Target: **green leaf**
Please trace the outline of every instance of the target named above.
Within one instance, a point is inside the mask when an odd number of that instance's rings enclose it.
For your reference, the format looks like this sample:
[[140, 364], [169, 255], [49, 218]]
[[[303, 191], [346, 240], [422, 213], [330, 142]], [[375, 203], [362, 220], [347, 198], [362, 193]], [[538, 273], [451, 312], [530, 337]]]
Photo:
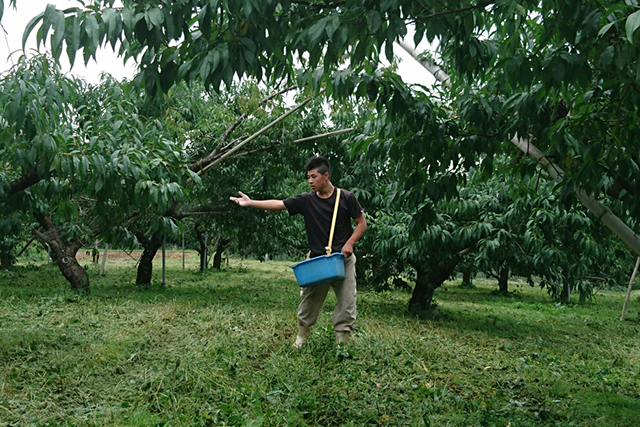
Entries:
[[337, 28], [339, 27], [340, 23], [339, 17], [336, 15], [332, 15], [328, 17], [327, 18], [327, 24], [325, 28], [325, 29], [328, 39], [331, 39]]
[[85, 33], [87, 37], [87, 42], [84, 47], [85, 49], [85, 63], [88, 63], [89, 56], [94, 56], [99, 44], [100, 37], [99, 26], [95, 16], [92, 14], [88, 14], [85, 21], [83, 26]]
[[164, 16], [161, 10], [156, 7], [154, 7], [150, 9], [149, 8], [148, 13], [147, 26], [150, 31], [155, 27], [160, 27], [164, 21]]
[[254, 41], [250, 39], [245, 37], [240, 39], [241, 42], [250, 52], [255, 54], [257, 47], [256, 49], [256, 45]]
[[1, 22], [4, 12], [4, 1], [2, 0], [0, 0], [0, 20]]
[[633, 34], [637, 29], [640, 25], [640, 10], [630, 15], [627, 19], [625, 26], [626, 33], [629, 43], [633, 44]]
[[233, 67], [229, 64], [227, 64], [224, 68], [222, 72], [222, 77], [224, 82], [228, 89], [229, 87], [230, 89], [233, 80], [233, 76], [234, 72]]
[[598, 34], [598, 37], [601, 37], [606, 34], [611, 27], [616, 23], [614, 22], [612, 22], [608, 24], [601, 28]]
[[67, 47], [67, 54], [71, 67], [73, 67], [75, 60], [76, 53], [79, 49], [80, 45], [80, 39], [81, 29], [77, 22], [77, 16], [71, 16], [66, 19], [65, 27], [65, 40]]
[[43, 12], [31, 19], [25, 28], [22, 39], [22, 47], [24, 51], [26, 48], [26, 43], [30, 34], [38, 23], [43, 20], [44, 14], [44, 12]]
[[46, 8], [44, 13], [42, 25], [38, 33], [41, 38], [37, 41], [39, 46], [40, 41], [45, 42], [47, 38], [50, 27], [51, 29], [53, 19], [57, 10], [55, 5], [49, 3]]
[[136, 19], [135, 12], [132, 5], [128, 4], [123, 7], [122, 12], [122, 17], [124, 29], [127, 36], [130, 36], [133, 32], [136, 23]]
[[63, 11], [57, 11], [52, 18], [52, 24], [54, 31], [51, 37], [51, 47], [52, 53], [55, 59], [58, 60], [62, 51], [62, 43], [64, 39], [65, 33], [65, 17]]
[[121, 15], [117, 13], [114, 9], [109, 8], [104, 10], [102, 17], [103, 21], [107, 24], [107, 39], [111, 44], [114, 49], [117, 42], [121, 35], [122, 27]]
[[603, 66], [606, 66], [612, 63], [615, 53], [615, 48], [612, 44], [610, 47], [609, 45], [601, 55], [600, 60]]
[[244, 3], [244, 9], [245, 17], [248, 18], [250, 17], [253, 7], [251, 0], [245, 0]]
[[248, 427], [262, 427], [264, 422], [264, 417], [259, 417], [255, 419], [250, 421], [246, 424], [247, 426]]
[[324, 74], [323, 70], [320, 66], [313, 71], [312, 76], [312, 86], [314, 90], [317, 90], [319, 86], [321, 80]]
[[326, 19], [321, 19], [312, 26], [309, 30], [310, 44], [316, 44], [325, 32], [327, 30], [325, 29], [326, 25]]
[[378, 12], [374, 10], [368, 12], [367, 19], [367, 25], [369, 32], [374, 33], [376, 33], [380, 28], [382, 24], [382, 20], [379, 12]]

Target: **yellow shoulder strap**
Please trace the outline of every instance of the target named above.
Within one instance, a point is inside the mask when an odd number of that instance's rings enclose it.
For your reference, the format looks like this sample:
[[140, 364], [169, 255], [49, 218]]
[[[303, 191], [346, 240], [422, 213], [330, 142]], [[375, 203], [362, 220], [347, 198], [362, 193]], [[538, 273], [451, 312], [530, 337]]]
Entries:
[[325, 249], [327, 253], [327, 257], [331, 255], [331, 250], [334, 233], [335, 225], [337, 216], [341, 190], [337, 188], [336, 200], [335, 202], [330, 233], [328, 245]]

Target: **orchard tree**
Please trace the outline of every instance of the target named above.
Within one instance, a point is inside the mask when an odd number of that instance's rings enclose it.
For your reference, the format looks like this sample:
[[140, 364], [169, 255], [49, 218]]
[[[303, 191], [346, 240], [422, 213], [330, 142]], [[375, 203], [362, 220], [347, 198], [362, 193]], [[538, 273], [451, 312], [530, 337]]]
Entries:
[[76, 261], [76, 253], [84, 242], [93, 242], [98, 234], [111, 235], [113, 230], [145, 214], [166, 211], [174, 199], [182, 198], [182, 184], [189, 178], [198, 178], [189, 171], [183, 154], [175, 144], [165, 138], [160, 123], [143, 121], [122, 95], [122, 87], [111, 80], [91, 90], [81, 81], [65, 78], [46, 57], [40, 56], [29, 61], [23, 60], [1, 79], [0, 112], [4, 126], [1, 131], [3, 167], [0, 206], [4, 215], [20, 212], [32, 215], [40, 226], [31, 230], [51, 248], [52, 257], [73, 288], [88, 291], [89, 281], [86, 271]]
[[[606, 228], [592, 215], [574, 207], [565, 210], [555, 197], [539, 197], [531, 203], [526, 232], [523, 236], [523, 250], [527, 252], [533, 274], [540, 278], [540, 285], [556, 298], [563, 302], [570, 302], [572, 292], [579, 291], [579, 301], [583, 303], [591, 300], [595, 288], [599, 286], [614, 287], [624, 285], [629, 266], [633, 263], [633, 257], [619, 240], [609, 238]], [[636, 226], [634, 218], [627, 217], [621, 202], [610, 204], [611, 209], [629, 224]], [[541, 194], [548, 194], [549, 190], [543, 189]]]
[[[177, 80], [200, 80], [210, 87], [230, 86], [235, 77], [252, 76], [259, 79], [296, 81], [318, 90], [324, 86], [333, 98], [357, 95], [374, 101], [378, 114], [365, 127], [373, 137], [354, 147], [362, 152], [388, 153], [394, 160], [399, 185], [388, 194], [391, 200], [413, 204], [413, 224], [423, 226], [436, 217], [432, 202], [454, 195], [466, 171], [474, 165], [491, 172], [495, 153], [517, 154], [510, 140], [527, 154], [534, 154], [563, 183], [556, 189], [567, 202], [573, 193], [587, 206], [603, 195], [621, 200], [626, 210], [635, 214], [639, 206], [637, 197], [638, 139], [638, 45], [639, 7], [633, 2], [534, 1], [440, 2], [349, 0], [334, 3], [276, 0], [264, 2], [187, 0], [150, 2], [124, 0], [124, 7], [113, 7], [114, 1], [96, 1], [93, 6], [57, 11], [52, 5], [29, 25], [27, 34], [38, 26], [38, 40], [47, 41], [55, 58], [61, 56], [64, 46], [72, 63], [80, 50], [87, 62], [101, 44], [108, 43], [127, 57], [137, 58], [141, 69], [136, 81], [151, 93], [168, 90]], [[382, 55], [393, 60], [393, 43], [406, 35], [408, 23], [415, 25], [414, 41], [438, 41], [436, 56], [450, 76], [451, 94], [438, 99], [411, 91], [394, 73], [379, 69]], [[640, 239], [630, 228], [620, 232], [621, 222], [599, 203], [600, 217], [636, 251], [640, 253]], [[549, 158], [563, 166], [562, 174]]]
[[[204, 233], [208, 234], [209, 242], [225, 243], [221, 248], [234, 242], [245, 250], [249, 248], [253, 256], [263, 257], [265, 253], [281, 253], [283, 245], [291, 253], [291, 248], [300, 246], [304, 236], [296, 226], [292, 232], [288, 220], [281, 215], [252, 210], [239, 210], [228, 202], [228, 197], [242, 191], [258, 198], [285, 198], [294, 194], [303, 178], [302, 165], [312, 153], [309, 148], [343, 131], [333, 132], [324, 124], [325, 115], [321, 104], [301, 92], [297, 92], [296, 107], [292, 108], [285, 103], [282, 95], [291, 93], [295, 87], [274, 88], [269, 86], [262, 88], [249, 81], [216, 93], [207, 92], [201, 84], [176, 85], [168, 94], [165, 121], [174, 139], [181, 143], [192, 160], [189, 168], [200, 174], [203, 185], [192, 187], [189, 199], [181, 201], [175, 215], [181, 217], [212, 213], [207, 217], [197, 216], [194, 220], [198, 227], [198, 249], [203, 255], [205, 246]], [[270, 238], [265, 240], [265, 231]]]
[[[489, 180], [476, 170], [472, 170], [465, 184], [458, 188], [459, 197], [441, 200], [430, 208], [437, 216], [427, 228], [413, 226], [415, 218], [410, 209], [379, 209], [370, 216], [370, 231], [361, 243], [367, 254], [363, 261], [367, 268], [361, 273], [362, 283], [380, 290], [392, 287], [410, 288], [409, 278], [415, 283], [409, 307], [411, 311], [429, 310], [435, 290], [464, 265], [496, 278], [501, 294], [508, 294], [508, 279], [512, 276], [522, 277], [533, 287], [534, 279], [556, 299], [567, 302], [571, 291], [578, 290], [581, 302], [589, 300], [597, 283], [615, 284], [625, 272], [623, 265], [632, 261], [621, 248], [621, 242], [606, 238], [605, 227], [589, 215], [573, 207], [567, 210], [551, 195], [553, 183], [541, 176], [511, 181], [504, 163], [496, 161], [502, 175], [494, 174]], [[624, 210], [612, 205], [616, 213], [632, 225], [632, 219], [623, 216]], [[385, 168], [371, 174], [384, 179], [384, 170], [393, 164], [386, 163]]]

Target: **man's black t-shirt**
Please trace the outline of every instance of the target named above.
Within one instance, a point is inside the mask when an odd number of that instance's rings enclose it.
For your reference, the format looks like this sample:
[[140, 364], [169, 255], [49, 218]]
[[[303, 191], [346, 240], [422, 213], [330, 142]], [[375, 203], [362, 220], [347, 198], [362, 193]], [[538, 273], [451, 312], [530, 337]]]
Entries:
[[[315, 192], [303, 193], [295, 197], [283, 200], [290, 215], [300, 214], [304, 216], [308, 242], [312, 257], [320, 256], [326, 254], [325, 248], [328, 243], [337, 189], [335, 188], [333, 194], [327, 199], [319, 198]], [[355, 196], [347, 190], [341, 189], [341, 193], [332, 246], [332, 252], [340, 252], [343, 246], [352, 234], [351, 218], [355, 219], [361, 216], [363, 211]]]

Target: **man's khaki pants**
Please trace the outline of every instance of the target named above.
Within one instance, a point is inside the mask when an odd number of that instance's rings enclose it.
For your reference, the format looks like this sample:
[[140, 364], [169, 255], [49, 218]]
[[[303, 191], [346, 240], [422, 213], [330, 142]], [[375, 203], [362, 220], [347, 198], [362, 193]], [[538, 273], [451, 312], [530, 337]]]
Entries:
[[298, 311], [298, 323], [302, 326], [309, 328], [316, 323], [321, 309], [326, 298], [329, 288], [333, 287], [337, 300], [337, 305], [332, 315], [334, 332], [351, 332], [356, 318], [356, 257], [353, 253], [351, 256], [345, 259], [345, 278], [341, 282], [337, 282], [309, 287], [301, 288], [301, 301]]

